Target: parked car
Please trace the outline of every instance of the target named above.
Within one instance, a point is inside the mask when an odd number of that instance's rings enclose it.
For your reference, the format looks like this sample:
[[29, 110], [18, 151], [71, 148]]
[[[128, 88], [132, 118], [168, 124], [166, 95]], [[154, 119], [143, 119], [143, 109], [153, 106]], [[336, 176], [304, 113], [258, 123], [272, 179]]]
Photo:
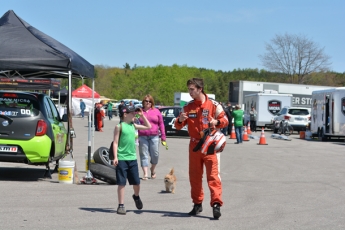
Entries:
[[22, 163], [40, 165], [45, 165], [49, 170], [49, 163], [53, 161], [57, 161], [65, 156], [65, 150], [67, 138], [67, 130], [62, 122], [67, 122], [67, 114], [60, 117], [59, 112], [51, 99], [47, 95], [39, 93], [12, 91], [0, 91], [0, 161], [5, 162]]
[[[289, 125], [291, 125], [294, 131], [306, 131], [306, 128], [309, 126], [311, 118], [310, 110], [312, 110], [310, 108], [302, 107], [291, 107], [287, 106], [282, 108], [280, 112], [277, 113], [273, 120], [273, 123], [278, 122], [284, 119], [284, 120], [288, 121]], [[275, 134], [277, 132], [276, 127], [274, 130]]]
[[181, 130], [177, 130], [174, 125], [174, 123], [177, 117], [178, 117], [182, 110], [182, 108], [177, 106], [170, 106], [168, 107], [163, 107], [159, 108], [160, 111], [163, 117], [164, 125], [165, 127], [165, 131], [167, 136], [171, 135], [180, 136], [188, 136], [187, 126], [183, 127]]
[[141, 102], [142, 101], [134, 101], [133, 104], [135, 108], [142, 108], [143, 106]]
[[130, 105], [128, 104], [132, 101], [134, 106], [135, 103], [139, 103], [141, 102], [137, 99], [123, 99], [122, 100], [119, 101], [122, 101], [123, 100], [124, 102], [125, 105]]

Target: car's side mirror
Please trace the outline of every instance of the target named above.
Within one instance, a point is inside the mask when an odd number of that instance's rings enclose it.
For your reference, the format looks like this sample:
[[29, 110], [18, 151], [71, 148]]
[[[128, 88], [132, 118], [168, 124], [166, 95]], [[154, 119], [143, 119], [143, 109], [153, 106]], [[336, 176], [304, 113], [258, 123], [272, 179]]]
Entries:
[[68, 118], [67, 114], [63, 114], [62, 118], [62, 122], [67, 122], [68, 120]]

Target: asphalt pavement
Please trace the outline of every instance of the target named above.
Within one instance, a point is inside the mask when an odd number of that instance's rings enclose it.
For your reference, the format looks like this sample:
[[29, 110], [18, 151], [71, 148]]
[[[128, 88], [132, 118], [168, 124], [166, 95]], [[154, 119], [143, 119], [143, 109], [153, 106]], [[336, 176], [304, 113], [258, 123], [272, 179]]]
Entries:
[[[93, 185], [59, 183], [58, 174], [52, 174], [52, 179], [43, 179], [45, 167], [0, 162], [0, 229], [93, 229], [253, 229], [345, 229], [345, 166], [344, 141], [335, 139], [327, 142], [300, 139], [298, 133], [289, 137], [290, 141], [283, 139], [271, 138], [271, 132], [265, 131], [265, 138], [268, 145], [259, 145], [260, 131], [253, 134], [256, 138], [239, 145], [234, 144], [235, 140], [227, 138], [227, 145], [221, 155], [221, 166], [220, 174], [222, 179], [224, 204], [221, 208], [222, 215], [219, 220], [214, 220], [210, 204], [210, 194], [204, 177], [204, 185], [205, 198], [203, 203], [204, 211], [197, 216], [191, 217], [186, 214], [192, 209], [188, 176], [188, 137], [167, 137], [168, 151], [161, 145], [159, 162], [156, 169], [157, 178], [141, 182], [141, 190], [140, 195], [144, 206], [143, 210], [137, 210], [132, 199], [133, 190], [131, 186], [126, 186], [125, 199], [126, 215], [116, 215], [117, 204], [117, 186], [100, 181]], [[85, 154], [88, 148], [88, 124], [86, 119], [72, 118], [76, 136], [73, 140], [73, 153], [79, 180], [85, 176]], [[105, 120], [104, 132], [95, 132], [93, 149], [110, 146], [114, 127], [119, 121], [117, 116], [112, 120]], [[177, 186], [174, 194], [164, 192], [165, 189], [163, 179], [173, 166], [177, 179]]]

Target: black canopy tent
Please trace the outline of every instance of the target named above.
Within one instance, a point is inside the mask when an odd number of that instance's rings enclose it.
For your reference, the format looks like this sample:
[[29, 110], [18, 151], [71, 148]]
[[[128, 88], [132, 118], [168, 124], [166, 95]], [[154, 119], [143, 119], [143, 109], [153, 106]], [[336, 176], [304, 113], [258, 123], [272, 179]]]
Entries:
[[[0, 78], [14, 79], [15, 78], [27, 79], [32, 78], [69, 78], [69, 105], [68, 110], [69, 116], [71, 109], [71, 78], [94, 78], [94, 66], [76, 53], [64, 45], [35, 28], [20, 18], [11, 9], [0, 18]], [[71, 133], [72, 119], [69, 119], [68, 126], [69, 141], [71, 141]], [[72, 142], [70, 144], [70, 153], [72, 150]], [[94, 89], [94, 81], [93, 86]]]
[[19, 76], [23, 77], [50, 78], [69, 77], [68, 71], [71, 71], [71, 77], [79, 77], [94, 78], [94, 67], [88, 62], [76, 53], [64, 45], [33, 27], [19, 17], [11, 10], [2, 15], [4, 16], [0, 18], [0, 75], [7, 77]]

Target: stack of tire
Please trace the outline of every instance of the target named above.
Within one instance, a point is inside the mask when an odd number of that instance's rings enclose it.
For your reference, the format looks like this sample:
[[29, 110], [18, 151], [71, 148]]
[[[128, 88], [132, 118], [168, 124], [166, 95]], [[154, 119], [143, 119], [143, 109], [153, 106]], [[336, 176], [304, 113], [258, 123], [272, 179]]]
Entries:
[[100, 147], [94, 152], [93, 157], [95, 163], [91, 163], [90, 166], [90, 170], [92, 174], [96, 179], [115, 185], [116, 183], [116, 167], [112, 165], [112, 161], [109, 158], [109, 149], [105, 147]]

